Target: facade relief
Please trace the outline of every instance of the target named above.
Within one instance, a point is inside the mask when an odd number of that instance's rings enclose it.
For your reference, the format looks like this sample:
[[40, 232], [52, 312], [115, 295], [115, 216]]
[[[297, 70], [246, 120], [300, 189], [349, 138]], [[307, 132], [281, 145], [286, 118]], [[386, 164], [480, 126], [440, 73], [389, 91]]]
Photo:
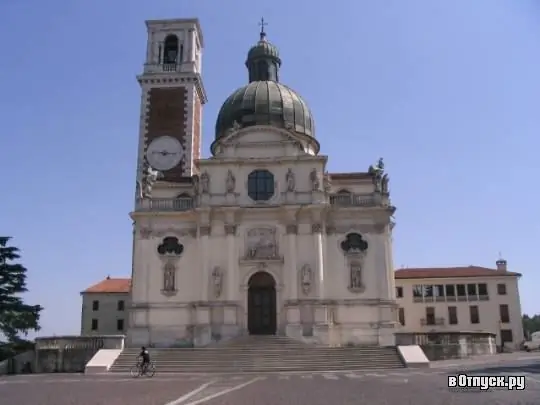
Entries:
[[363, 267], [363, 258], [361, 259], [351, 260], [349, 264], [349, 284], [348, 288], [350, 292], [359, 293], [364, 292], [365, 288], [363, 281], [362, 275]]
[[248, 260], [270, 260], [279, 258], [278, 251], [278, 247], [276, 239], [276, 232], [275, 228], [257, 228], [248, 230], [246, 240], [246, 254], [245, 258]]
[[300, 270], [300, 277], [302, 293], [306, 296], [309, 296], [312, 290], [313, 278], [313, 272], [309, 264], [305, 264]]
[[215, 298], [219, 298], [221, 296], [222, 292], [223, 284], [223, 280], [224, 276], [223, 271], [221, 268], [216, 266], [213, 270], [211, 275], [212, 281], [212, 285], [213, 295]]
[[294, 192], [295, 190], [295, 176], [291, 168], [289, 168], [286, 174], [286, 178], [287, 190], [289, 192]]
[[226, 192], [230, 194], [234, 193], [235, 192], [236, 180], [234, 175], [232, 171], [230, 170], [228, 170], [228, 172], [226, 180]]
[[208, 194], [210, 190], [210, 178], [209, 174], [206, 171], [201, 175], [200, 180], [200, 188], [202, 193], [204, 194]]

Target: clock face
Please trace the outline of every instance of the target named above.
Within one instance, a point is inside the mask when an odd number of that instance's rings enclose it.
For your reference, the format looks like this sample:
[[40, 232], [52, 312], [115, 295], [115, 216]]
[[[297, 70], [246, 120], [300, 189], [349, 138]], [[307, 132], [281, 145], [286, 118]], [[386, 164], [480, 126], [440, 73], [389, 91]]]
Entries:
[[147, 160], [150, 166], [157, 170], [162, 171], [170, 170], [179, 164], [184, 155], [184, 151], [180, 142], [178, 139], [168, 136], [162, 136], [153, 140], [147, 148], [146, 155]]

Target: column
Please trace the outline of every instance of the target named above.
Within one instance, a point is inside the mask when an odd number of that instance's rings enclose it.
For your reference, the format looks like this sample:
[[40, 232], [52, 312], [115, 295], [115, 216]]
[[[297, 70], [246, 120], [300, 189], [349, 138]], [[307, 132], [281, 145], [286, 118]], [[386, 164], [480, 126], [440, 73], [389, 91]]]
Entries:
[[237, 296], [238, 286], [236, 278], [237, 263], [236, 254], [236, 243], [235, 239], [236, 233], [236, 225], [225, 225], [225, 230], [227, 247], [228, 251], [228, 263], [227, 267], [226, 278], [228, 282], [228, 301], [237, 301]]
[[297, 232], [297, 224], [290, 224], [286, 226], [286, 232], [288, 240], [289, 248], [289, 261], [288, 265], [290, 273], [289, 284], [289, 300], [298, 300], [298, 277], [297, 254], [296, 238]]
[[319, 284], [319, 298], [323, 300], [326, 299], [325, 271], [324, 264], [323, 248], [322, 235], [322, 224], [318, 223], [314, 223], [312, 226], [312, 233], [314, 237], [315, 248], [316, 268], [318, 276]]
[[209, 265], [208, 261], [209, 255], [209, 236], [211, 232], [211, 227], [207, 225], [208, 226], [200, 226], [199, 229], [200, 255], [201, 271], [201, 275], [202, 301], [207, 301], [209, 298], [208, 292], [209, 280]]

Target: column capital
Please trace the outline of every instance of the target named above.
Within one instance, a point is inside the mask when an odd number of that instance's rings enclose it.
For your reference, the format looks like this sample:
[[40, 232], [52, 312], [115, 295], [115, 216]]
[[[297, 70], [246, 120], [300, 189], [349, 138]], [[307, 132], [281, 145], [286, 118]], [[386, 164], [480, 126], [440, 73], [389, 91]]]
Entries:
[[298, 226], [295, 224], [287, 224], [286, 227], [286, 234], [289, 235], [296, 235], [298, 231]]
[[320, 223], [312, 223], [311, 228], [311, 232], [314, 234], [318, 233], [322, 233], [322, 224]]
[[207, 225], [209, 226], [200, 226], [199, 229], [199, 235], [202, 236], [209, 236], [211, 233], [211, 226]]
[[237, 225], [231, 224], [227, 224], [224, 226], [225, 234], [228, 235], [236, 235]]

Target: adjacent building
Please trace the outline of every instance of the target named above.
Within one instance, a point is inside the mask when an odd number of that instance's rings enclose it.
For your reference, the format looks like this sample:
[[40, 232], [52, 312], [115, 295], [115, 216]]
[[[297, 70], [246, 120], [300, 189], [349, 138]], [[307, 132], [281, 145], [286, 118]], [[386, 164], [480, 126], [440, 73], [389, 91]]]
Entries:
[[401, 325], [400, 331], [420, 333], [439, 332], [490, 332], [495, 334], [497, 344], [517, 349], [524, 339], [518, 281], [521, 275], [507, 270], [506, 260], [498, 260], [496, 269], [475, 266], [446, 268], [414, 268], [400, 269], [395, 272], [396, 286], [396, 296], [399, 307], [398, 318]]

